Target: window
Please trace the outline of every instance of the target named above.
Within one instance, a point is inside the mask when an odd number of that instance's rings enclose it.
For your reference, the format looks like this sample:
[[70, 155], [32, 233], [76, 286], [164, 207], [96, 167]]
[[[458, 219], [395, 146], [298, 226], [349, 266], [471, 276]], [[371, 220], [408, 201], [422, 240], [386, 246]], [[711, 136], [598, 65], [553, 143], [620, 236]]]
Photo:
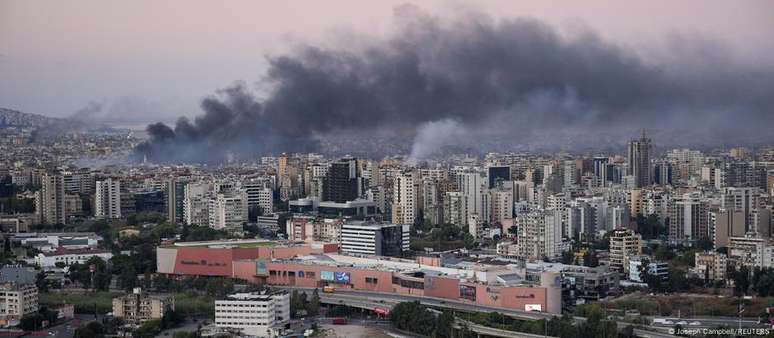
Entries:
[[365, 277], [365, 283], [370, 284], [378, 284], [378, 278], [369, 277]]

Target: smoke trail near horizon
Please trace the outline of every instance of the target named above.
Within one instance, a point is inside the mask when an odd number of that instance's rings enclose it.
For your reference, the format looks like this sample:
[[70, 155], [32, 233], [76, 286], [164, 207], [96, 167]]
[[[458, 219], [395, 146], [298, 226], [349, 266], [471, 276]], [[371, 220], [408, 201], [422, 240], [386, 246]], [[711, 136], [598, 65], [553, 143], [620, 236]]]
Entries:
[[[602, 133], [619, 128], [647, 127], [677, 131], [684, 130], [710, 138], [721, 130], [730, 141], [753, 137], [773, 138], [766, 129], [774, 120], [773, 106], [774, 71], [764, 66], [741, 65], [713, 55], [671, 55], [669, 62], [647, 62], [630, 50], [606, 41], [589, 31], [566, 36], [540, 21], [521, 18], [497, 20], [481, 15], [469, 15], [454, 19], [438, 18], [406, 4], [396, 9], [397, 33], [387, 40], [375, 39], [363, 45], [331, 48], [300, 46], [296, 52], [269, 58], [269, 67], [260, 84], [267, 94], [259, 99], [241, 83], [202, 100], [203, 114], [192, 121], [180, 119], [174, 128], [158, 123], [147, 127], [151, 140], [137, 147], [136, 152], [155, 161], [209, 162], [221, 160], [226, 153], [251, 155], [289, 151], [313, 151], [319, 147], [318, 137], [333, 133], [390, 128], [416, 132], [418, 127], [434, 121], [456, 121], [467, 130], [497, 130], [515, 140], [525, 135], [544, 134], [570, 129], [580, 133]], [[416, 142], [436, 142], [428, 138], [417, 137], [414, 149], [432, 149]], [[703, 41], [682, 41], [687, 45]], [[423, 150], [421, 157], [432, 151]]]

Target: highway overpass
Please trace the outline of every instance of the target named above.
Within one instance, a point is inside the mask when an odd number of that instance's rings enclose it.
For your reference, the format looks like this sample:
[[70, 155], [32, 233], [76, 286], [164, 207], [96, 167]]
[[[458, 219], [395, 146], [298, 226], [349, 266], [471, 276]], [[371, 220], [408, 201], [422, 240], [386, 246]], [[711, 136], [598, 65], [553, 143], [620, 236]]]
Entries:
[[[344, 290], [338, 289], [332, 293], [326, 293], [318, 288], [318, 293], [323, 304], [338, 304], [368, 310], [372, 310], [376, 307], [388, 309], [401, 302], [419, 301], [421, 304], [435, 308], [447, 309], [458, 312], [498, 312], [516, 319], [525, 320], [537, 320], [544, 319], [548, 320], [557, 315], [539, 312], [530, 312], [504, 308], [484, 306], [431, 297], [423, 297], [419, 296], [357, 290]], [[633, 331], [637, 337], [650, 338], [658, 338], [675, 337], [667, 333], [669, 328], [665, 327], [648, 327], [647, 331], [641, 326]], [[486, 335], [490, 335], [498, 337], [525, 337], [527, 333], [522, 333], [495, 329], [479, 325], [476, 332]], [[284, 287], [288, 289], [311, 293], [315, 288], [291, 287]], [[621, 331], [635, 324], [617, 321], [618, 330]], [[579, 323], [585, 322], [586, 318], [582, 317], [574, 317], [575, 321]]]

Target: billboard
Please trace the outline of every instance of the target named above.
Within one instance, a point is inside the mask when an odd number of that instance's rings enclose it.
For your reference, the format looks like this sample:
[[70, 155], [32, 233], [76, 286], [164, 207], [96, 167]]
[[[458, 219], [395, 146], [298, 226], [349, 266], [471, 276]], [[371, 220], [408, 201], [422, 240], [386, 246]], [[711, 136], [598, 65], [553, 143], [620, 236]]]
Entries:
[[330, 281], [334, 281], [334, 273], [329, 271], [322, 271], [321, 270], [320, 275], [321, 280]]
[[261, 259], [257, 259], [259, 260], [256, 260], [256, 275], [264, 275], [268, 274], [265, 260]]
[[526, 304], [525, 307], [525, 311], [538, 311], [538, 312], [542, 311], [542, 305], [540, 304]]
[[459, 298], [464, 299], [472, 301], [476, 301], [476, 287], [474, 286], [463, 285], [459, 285]]
[[350, 273], [346, 272], [335, 272], [335, 282], [340, 283], [349, 283], [350, 281]]

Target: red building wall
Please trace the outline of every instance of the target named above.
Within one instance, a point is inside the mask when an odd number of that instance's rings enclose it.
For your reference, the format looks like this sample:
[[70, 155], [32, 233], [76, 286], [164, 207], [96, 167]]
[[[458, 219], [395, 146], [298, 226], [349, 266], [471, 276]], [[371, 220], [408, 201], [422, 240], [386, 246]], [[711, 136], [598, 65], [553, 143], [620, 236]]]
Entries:
[[521, 310], [525, 310], [525, 306], [528, 304], [540, 304], [543, 312], [547, 311], [547, 290], [544, 288], [509, 287], [500, 289], [500, 306], [510, 308]]
[[427, 296], [451, 299], [457, 299], [459, 296], [459, 279], [454, 278], [435, 276], [425, 276], [425, 289], [424, 294]]
[[209, 276], [230, 276], [232, 273], [232, 262], [233, 258], [231, 249], [223, 248], [178, 248], [177, 253], [174, 271], [178, 274], [200, 275]]

